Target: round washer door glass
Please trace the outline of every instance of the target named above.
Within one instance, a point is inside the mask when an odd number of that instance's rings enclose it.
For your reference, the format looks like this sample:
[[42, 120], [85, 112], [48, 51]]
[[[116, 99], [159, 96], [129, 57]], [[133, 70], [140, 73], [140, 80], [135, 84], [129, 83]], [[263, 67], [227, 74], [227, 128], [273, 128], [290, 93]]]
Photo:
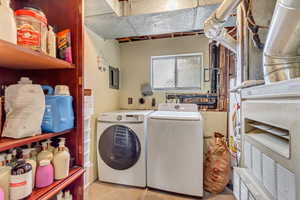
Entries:
[[140, 156], [141, 152], [141, 145], [139, 140], [137, 136], [132, 129], [125, 126], [119, 125], [115, 125], [106, 129], [101, 136], [99, 142], [98, 146], [100, 155], [103, 161], [110, 167], [117, 170], [124, 170], [129, 168], [136, 164]]

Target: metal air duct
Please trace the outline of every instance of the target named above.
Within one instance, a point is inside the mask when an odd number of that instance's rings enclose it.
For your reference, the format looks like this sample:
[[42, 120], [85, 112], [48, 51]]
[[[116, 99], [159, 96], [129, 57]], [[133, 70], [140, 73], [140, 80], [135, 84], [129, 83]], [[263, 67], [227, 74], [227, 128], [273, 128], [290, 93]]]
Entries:
[[233, 11], [240, 4], [241, 0], [226, 0], [222, 2], [222, 3], [216, 11], [205, 21], [204, 26], [205, 35], [209, 38], [217, 41], [229, 49], [234, 52], [236, 52], [237, 41], [228, 34], [227, 30], [223, 28], [226, 21], [229, 17]]
[[294, 79], [300, 77], [300, 55], [299, 51], [300, 43], [300, 0], [278, 0], [273, 16], [272, 21], [264, 50], [263, 62], [264, 74], [264, 78], [267, 84], [278, 81]]

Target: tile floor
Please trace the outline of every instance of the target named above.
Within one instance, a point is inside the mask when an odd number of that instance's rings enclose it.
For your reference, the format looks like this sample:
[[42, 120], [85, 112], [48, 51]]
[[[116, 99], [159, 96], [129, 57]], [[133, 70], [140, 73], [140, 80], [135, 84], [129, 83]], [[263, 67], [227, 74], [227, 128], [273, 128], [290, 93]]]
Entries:
[[[197, 198], [188, 197], [184, 196], [167, 193], [150, 189], [142, 189], [131, 187], [123, 186], [112, 184], [105, 183], [95, 182], [87, 189], [86, 196], [85, 200], [197, 200]], [[206, 195], [205, 200], [234, 200], [233, 194], [228, 193], [217, 195]]]

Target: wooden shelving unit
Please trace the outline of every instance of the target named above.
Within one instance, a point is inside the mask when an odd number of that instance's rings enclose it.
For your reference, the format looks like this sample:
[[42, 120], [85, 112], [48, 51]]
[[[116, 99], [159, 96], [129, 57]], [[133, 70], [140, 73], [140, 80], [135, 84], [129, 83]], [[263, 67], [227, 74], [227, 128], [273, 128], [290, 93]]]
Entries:
[[5, 68], [12, 69], [31, 69], [35, 70], [60, 69], [71, 69], [75, 68], [75, 66], [65, 61], [52, 57], [49, 56], [45, 54], [41, 53], [25, 48], [10, 43], [2, 40], [0, 40], [0, 66]]
[[59, 192], [68, 186], [74, 181], [78, 178], [84, 173], [84, 169], [80, 167], [76, 167], [76, 168], [71, 169], [68, 177], [64, 179], [56, 181], [54, 183], [47, 187], [39, 189], [35, 189], [32, 193], [30, 197], [27, 198], [27, 200], [47, 200], [51, 198]]
[[17, 147], [35, 142], [36, 142], [51, 138], [66, 134], [67, 134], [73, 131], [71, 130], [67, 130], [69, 131], [65, 131], [57, 133], [43, 133], [43, 134], [32, 137], [25, 138], [19, 139], [6, 138], [4, 137], [0, 138], [0, 152], [4, 151]]
[[[20, 139], [0, 138], [0, 152], [27, 144], [63, 135], [66, 139], [66, 143], [70, 151], [71, 156], [75, 159], [76, 168], [71, 169], [69, 177], [59, 181], [54, 182], [51, 186], [40, 189], [36, 189], [28, 199], [33, 200], [48, 200], [61, 190], [66, 188], [71, 191], [74, 200], [83, 200], [83, 175], [84, 171], [83, 167], [83, 123], [83, 62], [84, 42], [83, 8], [83, 4], [82, 0], [62, 0], [58, 1], [50, 0], [11, 0], [11, 6], [14, 10], [21, 9], [25, 7], [33, 7], [41, 9], [45, 14], [48, 20], [48, 24], [56, 27], [56, 31], [61, 31], [69, 28], [71, 32], [71, 40], [73, 64], [64, 61], [53, 57], [0, 40], [0, 86], [7, 86], [11, 84], [16, 84], [21, 77], [29, 77], [35, 84], [55, 86], [56, 85], [68, 85], [73, 99], [73, 106], [75, 113], [75, 127], [74, 129], [58, 133], [47, 133], [32, 137]], [[1, 116], [6, 116], [3, 112]]]

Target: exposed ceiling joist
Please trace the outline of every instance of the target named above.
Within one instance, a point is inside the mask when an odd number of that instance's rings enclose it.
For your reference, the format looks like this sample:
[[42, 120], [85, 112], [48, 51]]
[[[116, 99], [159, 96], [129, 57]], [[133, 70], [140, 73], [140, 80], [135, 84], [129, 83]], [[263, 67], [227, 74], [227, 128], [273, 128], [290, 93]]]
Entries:
[[191, 36], [200, 35], [204, 33], [203, 30], [195, 30], [197, 31], [182, 32], [178, 32], [165, 34], [153, 35], [137, 36], [121, 38], [117, 38], [117, 39], [119, 42], [120, 43], [132, 42], [139, 41], [150, 40], [155, 39], [172, 38], [188, 36]]

